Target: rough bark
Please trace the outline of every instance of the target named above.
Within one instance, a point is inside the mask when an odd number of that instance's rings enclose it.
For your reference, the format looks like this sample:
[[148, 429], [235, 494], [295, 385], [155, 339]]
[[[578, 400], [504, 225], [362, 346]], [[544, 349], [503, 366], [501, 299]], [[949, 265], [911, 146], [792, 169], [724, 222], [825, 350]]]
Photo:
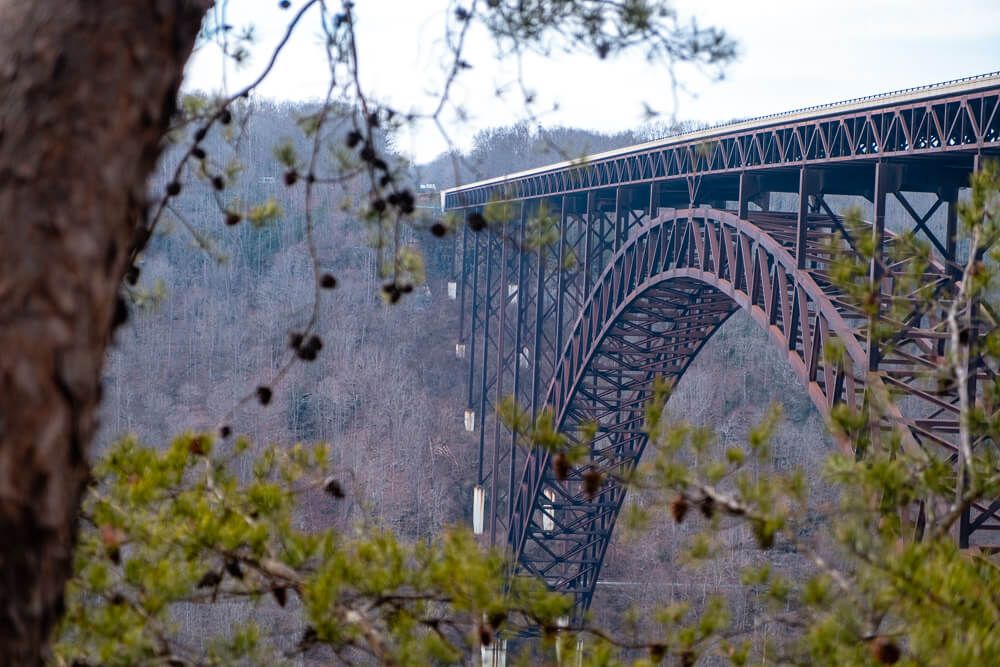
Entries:
[[45, 660], [47, 638], [61, 612], [64, 585], [69, 576], [78, 509], [88, 476], [87, 450], [95, 429], [102, 365], [112, 331], [118, 291], [143, 208], [144, 185], [160, 149], [160, 141], [171, 114], [182, 72], [210, 0], [0, 0], [0, 665], [34, 665]]

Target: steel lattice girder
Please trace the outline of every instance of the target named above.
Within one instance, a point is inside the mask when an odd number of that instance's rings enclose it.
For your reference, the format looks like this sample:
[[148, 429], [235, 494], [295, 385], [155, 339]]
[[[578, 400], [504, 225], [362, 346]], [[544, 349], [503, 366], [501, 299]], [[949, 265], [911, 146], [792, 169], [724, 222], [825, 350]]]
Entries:
[[727, 125], [617, 151], [444, 191], [445, 209], [483, 205], [491, 201], [528, 199], [626, 185], [761, 170], [891, 158], [903, 158], [989, 148], [1000, 140], [1000, 76], [993, 74], [926, 88], [921, 91], [875, 97]]
[[[847, 306], [829, 298], [810, 271], [799, 269], [790, 251], [755, 224], [724, 211], [695, 209], [668, 212], [638, 233], [617, 254], [601, 276], [574, 327], [547, 396], [562, 430], [571, 435], [580, 431], [584, 423], [597, 422], [600, 428], [588, 463], [564, 480], [555, 479], [546, 451], [529, 451], [515, 495], [508, 539], [521, 567], [544, 578], [553, 589], [577, 595], [580, 610], [587, 607], [624, 493], [615, 480], [637, 463], [646, 441], [640, 425], [654, 376], [680, 377], [700, 348], [738, 306], [746, 310], [785, 351], [820, 412], [827, 413], [837, 401], [858, 407], [866, 386], [891, 388], [906, 399], [906, 414], [891, 404], [881, 428], [899, 431], [906, 447], [942, 446], [946, 454], [953, 451], [957, 420], [954, 391], [927, 391], [921, 370], [935, 368], [937, 349], [932, 343], [938, 324], [926, 316], [904, 326], [904, 335], [881, 351], [880, 362], [895, 369], [892, 375], [865, 373], [868, 356], [862, 323]], [[972, 531], [1000, 528], [995, 506], [973, 508], [969, 518]], [[612, 475], [595, 497], [586, 496], [581, 477], [590, 467]], [[846, 349], [842, 362], [831, 362], [820, 352], [835, 339]], [[927, 280], [941, 280], [945, 269], [938, 263], [927, 270]], [[817, 215], [810, 219], [814, 227], [832, 226], [829, 220]], [[773, 227], [782, 216], [762, 213], [761, 218]], [[795, 217], [786, 214], [785, 227], [795, 227]]]
[[[582, 469], [572, 471], [567, 480], [553, 480], [545, 454], [525, 449], [494, 420], [494, 401], [513, 390], [533, 414], [545, 403], [556, 408], [562, 430], [572, 435], [587, 421], [601, 424], [588, 466], [608, 473], [625, 473], [638, 461], [644, 446], [643, 411], [654, 376], [680, 377], [702, 346], [735, 308], [742, 307], [781, 345], [821, 413], [839, 401], [857, 407], [866, 388], [878, 384], [901, 398], [881, 426], [901, 433], [908, 447], [937, 448], [955, 461], [958, 406], [954, 391], [935, 386], [938, 359], [945, 351], [942, 314], [914, 310], [899, 324], [902, 333], [890, 342], [874, 346], [866, 334], [867, 317], [832, 286], [825, 268], [831, 256], [822, 241], [835, 235], [853, 249], [853, 238], [823, 197], [826, 193], [856, 194], [874, 201], [874, 231], [890, 246], [893, 238], [884, 230], [885, 197], [894, 196], [941, 258], [926, 273], [924, 282], [948, 294], [959, 272], [956, 211], [958, 189], [978, 165], [981, 155], [960, 144], [955, 150], [914, 153], [913, 159], [892, 161], [858, 152], [853, 163], [828, 167], [799, 165], [795, 170], [745, 171], [718, 177], [714, 184], [688, 183], [682, 197], [712, 196], [716, 202], [736, 197], [736, 214], [710, 208], [662, 209], [673, 185], [657, 180], [642, 191], [621, 186], [526, 201], [499, 232], [463, 237], [461, 340], [469, 339], [469, 407], [479, 406], [480, 482], [490, 481], [490, 541], [506, 542], [522, 569], [544, 578], [552, 588], [575, 594], [580, 611], [587, 608], [625, 491], [613, 479], [592, 499], [582, 493]], [[1000, 529], [1000, 501], [971, 509], [962, 519], [960, 542]], [[557, 218], [558, 243], [525, 250], [524, 225], [544, 207]], [[881, 282], [882, 313], [909, 297], [890, 297], [892, 283], [906, 267], [872, 261], [872, 275]], [[767, 208], [766, 191], [799, 192], [799, 213], [748, 212], [749, 200]], [[902, 192], [933, 192], [938, 198], [921, 214]], [[822, 352], [831, 341], [840, 341], [849, 352], [838, 365], [825, 361]], [[928, 220], [944, 205], [948, 220], [942, 237], [929, 228]], [[997, 133], [988, 130], [984, 141], [993, 146]], [[979, 336], [996, 323], [979, 322]], [[988, 368], [971, 374], [976, 386]], [[492, 451], [486, 453], [486, 433], [492, 434]], [[995, 121], [996, 109], [989, 104], [989, 124]]]

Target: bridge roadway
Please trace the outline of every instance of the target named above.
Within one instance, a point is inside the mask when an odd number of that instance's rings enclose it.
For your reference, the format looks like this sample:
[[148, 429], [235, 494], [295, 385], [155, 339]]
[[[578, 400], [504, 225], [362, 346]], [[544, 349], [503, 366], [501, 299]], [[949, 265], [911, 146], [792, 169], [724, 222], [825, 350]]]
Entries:
[[[782, 350], [817, 408], [826, 416], [837, 403], [860, 406], [868, 390], [889, 391], [894, 398], [881, 429], [898, 433], [906, 446], [957, 460], [958, 399], [954, 384], [940, 383], [937, 371], [947, 340], [944, 312], [928, 312], [897, 286], [909, 260], [890, 260], [896, 237], [886, 227], [886, 207], [895, 206], [913, 231], [932, 245], [934, 258], [923, 274], [947, 299], [967, 258], [958, 234], [957, 201], [984, 159], [1000, 154], [1000, 74], [993, 74], [735, 123], [454, 188], [441, 193], [444, 211], [464, 216], [479, 213], [501, 218], [493, 230], [476, 234], [466, 225], [456, 246], [454, 296], [461, 301], [457, 354], [468, 361], [466, 428], [478, 432], [479, 450], [474, 525], [513, 555], [519, 571], [538, 575], [553, 589], [575, 595], [579, 615], [589, 606], [626, 489], [615, 478], [636, 465], [646, 443], [642, 420], [655, 376], [679, 379], [707, 340], [738, 307], [747, 312]], [[839, 194], [864, 206], [877, 249], [868, 273], [879, 285], [880, 316], [902, 328], [891, 341], [871, 340], [867, 318], [830, 282], [830, 239], [852, 249], [859, 233], [845, 228]], [[600, 425], [586, 461], [559, 480], [546, 452], [526, 448], [495, 417], [497, 398], [513, 395], [534, 414], [550, 405], [561, 430], [574, 439], [588, 422]], [[1000, 501], [972, 507], [962, 518], [959, 538], [962, 546], [1000, 543]], [[975, 326], [981, 336], [998, 325], [988, 308], [979, 308]], [[972, 390], [993, 378], [993, 370], [973, 359]], [[597, 493], [588, 493], [586, 477], [604, 473]], [[822, 353], [833, 343], [846, 352], [837, 361]], [[777, 211], [782, 200], [794, 202], [789, 210]]]

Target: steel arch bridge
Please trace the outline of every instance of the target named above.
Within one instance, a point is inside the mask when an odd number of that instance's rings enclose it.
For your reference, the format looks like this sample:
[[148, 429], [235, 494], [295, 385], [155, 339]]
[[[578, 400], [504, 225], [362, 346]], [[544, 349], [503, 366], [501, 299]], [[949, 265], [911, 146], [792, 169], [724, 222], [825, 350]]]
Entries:
[[[937, 382], [937, 369], [948, 343], [944, 312], [926, 312], [897, 287], [908, 261], [889, 262], [895, 235], [885, 227], [887, 206], [895, 206], [913, 231], [932, 244], [934, 257], [922, 278], [948, 299], [968, 255], [958, 238], [957, 206], [960, 191], [985, 157], [1000, 156], [1000, 73], [745, 121], [443, 191], [443, 210], [463, 215], [502, 210], [499, 230], [475, 234], [466, 225], [456, 249], [452, 295], [461, 302], [457, 355], [468, 362], [466, 428], [478, 433], [479, 451], [474, 523], [495, 544], [507, 547], [519, 571], [541, 577], [551, 589], [575, 595], [577, 614], [588, 608], [626, 491], [616, 479], [636, 465], [645, 447], [644, 412], [656, 377], [680, 378], [705, 343], [734, 311], [744, 309], [783, 352], [822, 415], [840, 403], [858, 407], [870, 389], [894, 396], [880, 429], [896, 431], [905, 445], [957, 460], [957, 388]], [[909, 315], [892, 323], [901, 331], [889, 342], [869, 337], [868, 318], [830, 281], [831, 238], [850, 251], [859, 232], [847, 229], [831, 198], [848, 195], [866, 203], [876, 254], [868, 269], [884, 320], [901, 307]], [[559, 480], [546, 452], [526, 447], [495, 418], [497, 399], [512, 394], [533, 413], [550, 406], [561, 431], [573, 439], [592, 423], [599, 425], [586, 461]], [[1000, 500], [968, 508], [959, 527], [961, 545], [1000, 543]], [[984, 336], [999, 324], [988, 308], [977, 308], [973, 335]], [[989, 367], [973, 358], [970, 379], [972, 394], [994, 376]], [[603, 472], [598, 493], [587, 493], [586, 475]], [[776, 193], [787, 193], [792, 210], [772, 210]], [[832, 343], [845, 352], [835, 360], [822, 352]], [[546, 243], [525, 243], [543, 234], [551, 236]]]

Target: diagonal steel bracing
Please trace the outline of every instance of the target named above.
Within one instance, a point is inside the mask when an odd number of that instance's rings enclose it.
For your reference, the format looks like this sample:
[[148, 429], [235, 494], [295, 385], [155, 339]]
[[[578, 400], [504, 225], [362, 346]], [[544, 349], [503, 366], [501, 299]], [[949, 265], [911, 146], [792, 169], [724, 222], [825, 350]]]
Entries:
[[[860, 408], [869, 389], [885, 390], [895, 401], [875, 432], [896, 431], [907, 446], [932, 452], [955, 464], [959, 411], [955, 386], [942, 386], [936, 368], [949, 343], [944, 312], [967, 253], [956, 240], [959, 191], [985, 156], [1000, 154], [1000, 77], [989, 76], [939, 87], [741, 124], [460, 188], [445, 193], [445, 208], [467, 214], [495, 200], [510, 200], [509, 217], [488, 233], [464, 232], [455, 256], [461, 319], [458, 336], [468, 363], [468, 407], [475, 410], [480, 448], [478, 482], [489, 489], [487, 519], [491, 541], [506, 547], [521, 571], [541, 577], [552, 588], [575, 596], [578, 614], [588, 607], [625, 493], [620, 482], [638, 462], [645, 447], [644, 416], [654, 377], [680, 378], [720, 325], [737, 309], [745, 310], [784, 352], [817, 408], [825, 415], [838, 403]], [[559, 479], [545, 452], [530, 449], [495, 418], [496, 404], [509, 394], [534, 415], [546, 406], [554, 411], [560, 430], [573, 440], [596, 424], [587, 461]], [[870, 337], [867, 314], [831, 283], [831, 242], [856, 252], [859, 233], [873, 235], [881, 251], [868, 276], [877, 286], [880, 317], [900, 330], [892, 339]], [[909, 258], [895, 256], [896, 237], [884, 227], [889, 202], [905, 214], [913, 232], [933, 246], [933, 259], [920, 284], [936, 291], [938, 310], [927, 311], [915, 291], [903, 292], [896, 286], [910, 268]], [[993, 545], [1000, 535], [999, 501], [974, 504], [962, 519], [961, 544]], [[851, 195], [868, 202], [872, 222], [860, 230], [849, 230], [827, 200], [832, 195]], [[972, 359], [969, 386], [974, 395], [993, 371]], [[986, 309], [977, 309], [974, 336], [985, 336], [998, 325]], [[797, 193], [794, 211], [771, 210], [771, 193]], [[588, 494], [585, 477], [592, 469], [603, 473], [602, 487]], [[833, 343], [845, 351], [836, 359], [823, 353]]]

